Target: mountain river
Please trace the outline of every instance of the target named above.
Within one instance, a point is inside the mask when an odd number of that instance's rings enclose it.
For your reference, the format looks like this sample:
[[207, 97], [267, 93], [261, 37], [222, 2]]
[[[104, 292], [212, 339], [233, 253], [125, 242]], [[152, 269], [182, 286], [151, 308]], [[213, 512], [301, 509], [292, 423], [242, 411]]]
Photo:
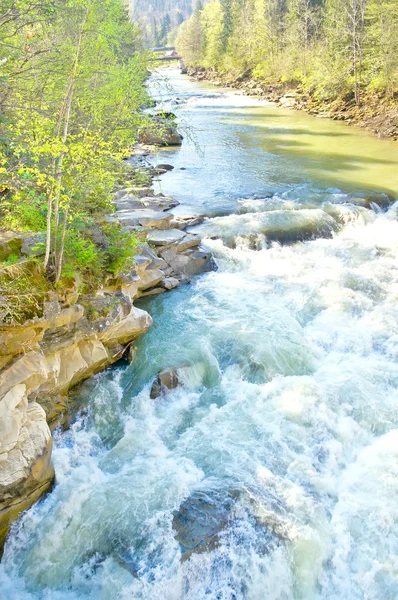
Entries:
[[[5, 600], [394, 600], [398, 599], [398, 201], [398, 144], [338, 123], [281, 108], [210, 85], [194, 82], [170, 69], [168, 86], [152, 81], [153, 92], [166, 109], [176, 111], [185, 138], [181, 149], [164, 149], [152, 162], [173, 164], [176, 168], [158, 179], [157, 189], [181, 201], [175, 215], [205, 214], [208, 218], [198, 227], [214, 257], [218, 269], [194, 279], [192, 284], [142, 303], [155, 319], [152, 330], [138, 341], [136, 361], [119, 364], [79, 386], [77, 398], [83, 407], [68, 432], [55, 432], [54, 462], [57, 476], [54, 491], [24, 514], [11, 531], [0, 568], [0, 599]], [[156, 400], [149, 399], [151, 384], [158, 370], [177, 366], [181, 385]]]

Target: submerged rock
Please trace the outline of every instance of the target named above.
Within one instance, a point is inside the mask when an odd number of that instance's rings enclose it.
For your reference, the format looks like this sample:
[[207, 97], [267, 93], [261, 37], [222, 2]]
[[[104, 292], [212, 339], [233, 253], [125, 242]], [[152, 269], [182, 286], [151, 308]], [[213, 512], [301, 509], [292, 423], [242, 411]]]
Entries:
[[156, 166], [156, 169], [164, 171], [169, 171], [174, 170], [174, 166], [173, 166], [169, 164], [160, 164]]
[[324, 211], [319, 209], [304, 209], [302, 210], [278, 210], [256, 213], [239, 214], [213, 218], [194, 228], [190, 231], [212, 238], [220, 238], [228, 245], [234, 245], [239, 237], [251, 239], [260, 234], [270, 241], [277, 241], [287, 243], [301, 241], [318, 237], [331, 237], [334, 231], [338, 230], [338, 223]]
[[152, 385], [150, 393], [150, 398], [155, 399], [161, 396], [165, 391], [175, 389], [178, 387], [179, 383], [178, 371], [174, 367], [169, 369], [165, 369], [159, 372], [155, 380]]
[[173, 513], [173, 526], [176, 540], [180, 543], [183, 561], [188, 559], [192, 553], [202, 553], [216, 548], [219, 543], [219, 535], [227, 526], [232, 516], [232, 510], [239, 494], [214, 490], [209, 492], [196, 491], [190, 497], [183, 501], [178, 510]]

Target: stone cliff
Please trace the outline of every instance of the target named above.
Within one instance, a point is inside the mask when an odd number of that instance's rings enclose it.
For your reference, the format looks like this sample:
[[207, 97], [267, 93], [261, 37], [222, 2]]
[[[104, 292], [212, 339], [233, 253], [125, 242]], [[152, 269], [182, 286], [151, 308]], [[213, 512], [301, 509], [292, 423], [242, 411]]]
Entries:
[[[43, 316], [32, 319], [21, 325], [0, 324], [0, 549], [4, 542], [10, 525], [22, 511], [26, 509], [51, 487], [54, 477], [51, 459], [52, 440], [50, 428], [62, 422], [67, 412], [67, 397], [70, 388], [120, 359], [129, 344], [146, 332], [152, 325], [152, 319], [147, 312], [134, 306], [134, 300], [145, 296], [163, 293], [189, 281], [191, 276], [213, 268], [211, 256], [198, 248], [201, 237], [185, 233], [185, 229], [193, 219], [175, 219], [168, 209], [177, 204], [171, 199], [130, 189], [120, 191], [115, 195], [116, 212], [109, 219], [117, 220], [128, 230], [142, 232], [147, 239], [140, 246], [133, 269], [116, 277], [108, 277], [102, 287], [89, 295], [79, 295], [78, 286], [62, 296], [52, 292], [44, 305]], [[7, 251], [14, 252], [30, 245], [26, 235], [7, 232], [1, 236], [0, 245], [3, 256], [7, 257]]]

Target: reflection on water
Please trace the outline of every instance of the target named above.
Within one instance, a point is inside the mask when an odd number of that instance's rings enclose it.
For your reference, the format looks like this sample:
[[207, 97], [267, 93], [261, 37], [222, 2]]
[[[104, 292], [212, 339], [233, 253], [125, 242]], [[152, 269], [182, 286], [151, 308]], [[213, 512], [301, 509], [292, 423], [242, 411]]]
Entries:
[[170, 160], [176, 169], [162, 177], [161, 188], [164, 193], [173, 195], [184, 204], [180, 211], [187, 212], [187, 204], [194, 213], [203, 210], [207, 215], [228, 212], [235, 207], [237, 198], [268, 191], [281, 193], [291, 189], [303, 199], [333, 187], [347, 191], [362, 192], [382, 191], [398, 198], [398, 143], [377, 138], [368, 132], [326, 119], [315, 118], [303, 112], [279, 108], [269, 103], [203, 84], [196, 84], [174, 71], [168, 71], [169, 83], [178, 89], [178, 104], [175, 103], [176, 93], [157, 90], [166, 107], [177, 113], [181, 122], [186, 129], [186, 140], [181, 150], [163, 150], [158, 158], [162, 163]]
[[[393, 145], [341, 126], [232, 96], [207, 97], [209, 88], [178, 77], [174, 95], [187, 100], [182, 111], [204, 141], [202, 157], [189, 139], [177, 153], [164, 152], [177, 169], [162, 178], [162, 189], [179, 197], [182, 210], [213, 210], [201, 228], [220, 268], [169, 294], [143, 302], [156, 321], [152, 330], [138, 341], [136, 362], [104, 372], [79, 387], [81, 401], [89, 406], [66, 434], [57, 434], [54, 458], [58, 481], [53, 493], [26, 513], [10, 536], [0, 571], [0, 597], [9, 600], [107, 600], [111, 599], [172, 600], [396, 600], [398, 589], [398, 203], [392, 204], [385, 191], [395, 191]], [[154, 401], [149, 397], [151, 383], [158, 370], [177, 366], [181, 387]], [[318, 153], [329, 130], [330, 144], [322, 156]], [[296, 142], [277, 147], [277, 136]], [[257, 114], [267, 115], [268, 125], [256, 122]], [[294, 228], [303, 232], [302, 238], [291, 239]], [[289, 134], [275, 121], [285, 119]], [[331, 171], [342, 160], [342, 169]]]

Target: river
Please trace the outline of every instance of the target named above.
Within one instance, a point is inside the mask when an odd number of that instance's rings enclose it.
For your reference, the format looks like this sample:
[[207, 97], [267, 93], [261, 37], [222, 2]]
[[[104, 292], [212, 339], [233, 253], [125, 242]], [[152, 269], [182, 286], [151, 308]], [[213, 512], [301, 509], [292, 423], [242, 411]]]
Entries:
[[[192, 284], [144, 303], [156, 321], [152, 330], [137, 343], [137, 358], [131, 365], [121, 364], [91, 379], [78, 389], [83, 409], [69, 431], [55, 434], [54, 462], [58, 480], [52, 493], [24, 514], [10, 536], [0, 568], [0, 597], [4, 600], [204, 600], [395, 600], [398, 596], [398, 204], [389, 201], [398, 196], [398, 145], [336, 122], [319, 119], [199, 83], [170, 71], [169, 89], [163, 92], [154, 85], [155, 94], [177, 112], [186, 136], [181, 150], [163, 150], [155, 161], [172, 163], [176, 168], [159, 179], [158, 189], [179, 199], [178, 215], [202, 213], [212, 217], [198, 228], [209, 236], [205, 244], [213, 253], [219, 270], [198, 277]], [[150, 385], [157, 372], [164, 367], [179, 367], [183, 385], [154, 402], [149, 398]], [[202, 524], [200, 552], [184, 552]], [[306, 241], [295, 241], [299, 227]]]

